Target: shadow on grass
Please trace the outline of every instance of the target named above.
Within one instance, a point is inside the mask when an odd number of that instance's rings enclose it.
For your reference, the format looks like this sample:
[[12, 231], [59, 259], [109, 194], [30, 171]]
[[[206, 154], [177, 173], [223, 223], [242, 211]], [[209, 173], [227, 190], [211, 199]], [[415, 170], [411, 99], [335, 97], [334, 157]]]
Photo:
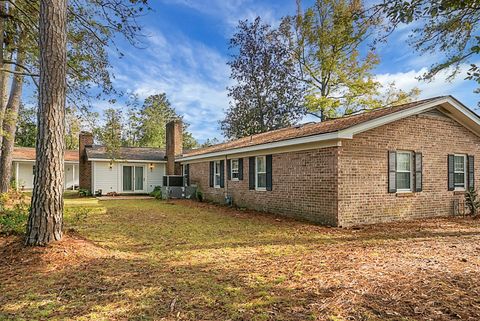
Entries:
[[[193, 264], [173, 266], [167, 262], [153, 262], [143, 259], [127, 259], [116, 257], [104, 257], [90, 260], [49, 273], [36, 273], [25, 275], [20, 266], [16, 280], [2, 284], [2, 294], [0, 313], [1, 319], [71, 319], [75, 318], [93, 320], [105, 319], [156, 320], [163, 318], [167, 320], [304, 320], [327, 319], [332, 316], [349, 317], [356, 320], [382, 320], [425, 319], [433, 316], [437, 320], [450, 320], [454, 318], [480, 318], [480, 311], [474, 307], [479, 303], [477, 298], [471, 295], [474, 287], [478, 291], [478, 273], [422, 275], [418, 278], [407, 279], [405, 275], [396, 280], [380, 283], [373, 281], [367, 288], [354, 287], [343, 279], [333, 286], [319, 278], [312, 284], [295, 284], [286, 279], [267, 280], [267, 276], [257, 270], [254, 278], [252, 272], [218, 264]], [[37, 280], [22, 289], [18, 288], [20, 279], [26, 282], [33, 279]]]

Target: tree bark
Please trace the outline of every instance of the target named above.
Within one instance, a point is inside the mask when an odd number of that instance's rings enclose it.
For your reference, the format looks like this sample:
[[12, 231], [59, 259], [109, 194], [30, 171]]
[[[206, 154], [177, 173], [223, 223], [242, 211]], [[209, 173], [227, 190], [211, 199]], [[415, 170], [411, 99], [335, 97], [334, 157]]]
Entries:
[[25, 243], [29, 245], [45, 245], [54, 240], [60, 240], [62, 236], [63, 220], [64, 159], [65, 143], [64, 139], [65, 129], [66, 74], [66, 30], [67, 0], [41, 0], [39, 25], [40, 35], [40, 70], [39, 93], [38, 128], [36, 147], [36, 163], [33, 193]]
[[[0, 162], [0, 193], [4, 193], [8, 191], [10, 184], [12, 172], [12, 166], [13, 152], [15, 137], [17, 120], [21, 99], [23, 84], [23, 75], [15, 74], [13, 78], [10, 93], [10, 95], [4, 115], [3, 128], [3, 139], [1, 147]], [[17, 56], [17, 63], [21, 65], [23, 64], [25, 54], [20, 47]], [[14, 71], [22, 71], [21, 67], [16, 67]]]
[[[8, 74], [4, 71], [0, 71], [0, 147], [2, 146], [3, 138], [3, 134], [2, 127], [3, 129], [3, 124], [7, 102], [5, 98], [7, 96], [8, 86], [7, 88], [8, 78]], [[5, 20], [4, 16], [6, 11], [5, 1], [0, 1], [0, 70], [3, 70], [5, 68], [4, 63], [4, 42]], [[1, 156], [1, 150], [0, 153]]]

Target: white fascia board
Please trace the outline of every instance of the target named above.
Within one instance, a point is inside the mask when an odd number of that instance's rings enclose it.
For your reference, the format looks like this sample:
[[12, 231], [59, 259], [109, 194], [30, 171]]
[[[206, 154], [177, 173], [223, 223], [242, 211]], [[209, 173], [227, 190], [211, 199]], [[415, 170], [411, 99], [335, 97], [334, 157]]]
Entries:
[[342, 134], [338, 132], [331, 132], [333, 133], [328, 133], [309, 136], [291, 139], [275, 142], [256, 145], [227, 150], [191, 156], [183, 157], [176, 159], [176, 161], [188, 161], [206, 158], [218, 157], [228, 155], [258, 151], [276, 148], [316, 142], [320, 142], [324, 141], [344, 139], [350, 139], [353, 137], [348, 134]]
[[453, 99], [449, 97], [445, 97], [420, 105], [416, 107], [397, 112], [381, 117], [362, 123], [340, 131], [340, 133], [348, 135], [354, 135], [404, 118], [422, 113], [435, 108], [436, 107], [441, 106], [450, 111], [459, 111], [460, 113], [478, 126], [480, 132], [480, 121], [479, 117], [470, 111], [470, 110]]
[[107, 162], [126, 163], [167, 163], [166, 161], [148, 160], [137, 160], [119, 159], [114, 159], [116, 160], [108, 159], [103, 159], [93, 158], [89, 158], [88, 161], [97, 162]]
[[[22, 163], [20, 162], [27, 163], [34, 163], [37, 161], [35, 160], [18, 159], [14, 159], [11, 161], [16, 162]], [[77, 161], [64, 161], [65, 164], [79, 164], [79, 162]]]

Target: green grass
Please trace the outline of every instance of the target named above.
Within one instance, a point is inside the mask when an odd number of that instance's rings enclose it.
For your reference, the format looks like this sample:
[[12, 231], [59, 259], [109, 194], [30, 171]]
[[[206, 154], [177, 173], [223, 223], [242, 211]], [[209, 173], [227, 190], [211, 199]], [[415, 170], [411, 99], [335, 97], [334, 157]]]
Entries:
[[[63, 241], [46, 248], [35, 249], [4, 244], [5, 251], [0, 251], [8, 263], [0, 265], [0, 320], [248, 320], [343, 320], [349, 317], [368, 320], [411, 320], [441, 313], [456, 313], [465, 318], [476, 316], [474, 292], [479, 290], [477, 257], [473, 245], [480, 240], [479, 222], [464, 220], [439, 220], [383, 226], [358, 231], [325, 228], [263, 214], [185, 201], [131, 200], [99, 201], [93, 198], [78, 198], [70, 195], [65, 198], [65, 236]], [[423, 314], [413, 311], [416, 304], [422, 307]], [[428, 304], [432, 300], [441, 304]]]

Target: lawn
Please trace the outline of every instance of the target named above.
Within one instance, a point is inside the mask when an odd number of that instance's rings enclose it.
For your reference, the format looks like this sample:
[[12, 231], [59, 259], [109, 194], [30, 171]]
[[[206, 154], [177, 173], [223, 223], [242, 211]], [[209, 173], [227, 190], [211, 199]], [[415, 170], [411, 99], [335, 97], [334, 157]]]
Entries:
[[439, 219], [372, 226], [359, 229], [326, 228], [264, 214], [187, 201], [127, 200], [102, 201], [70, 198], [66, 200], [65, 236], [62, 241], [44, 248], [24, 248], [18, 237], [0, 237], [0, 320], [313, 320], [480, 320], [480, 222], [469, 218]]

